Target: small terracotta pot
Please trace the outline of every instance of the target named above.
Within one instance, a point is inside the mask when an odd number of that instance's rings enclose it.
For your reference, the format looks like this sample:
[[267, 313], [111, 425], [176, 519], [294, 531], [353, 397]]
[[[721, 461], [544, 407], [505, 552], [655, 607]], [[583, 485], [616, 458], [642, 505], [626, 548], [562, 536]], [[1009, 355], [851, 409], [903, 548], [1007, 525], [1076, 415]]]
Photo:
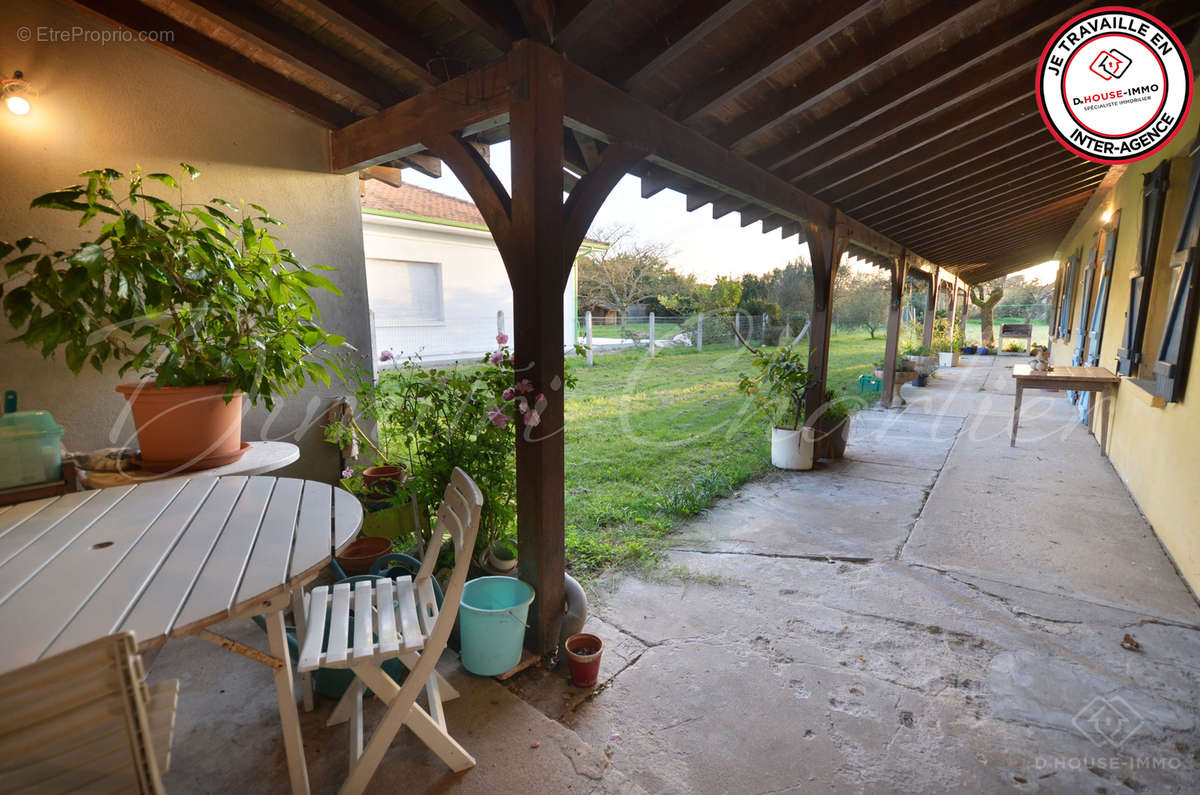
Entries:
[[129, 402], [141, 451], [141, 466], [151, 471], [192, 471], [226, 465], [239, 459], [247, 448], [240, 443], [244, 393], [237, 391], [226, 401], [226, 386], [221, 384], [189, 387], [157, 387], [151, 382], [118, 384], [116, 390], [124, 395]]
[[377, 498], [387, 498], [395, 496], [399, 487], [407, 478], [406, 467], [400, 465], [394, 466], [388, 465], [370, 467], [366, 468], [363, 473], [364, 488], [368, 497]]
[[392, 542], [390, 538], [368, 536], [353, 541], [340, 552], [336, 557], [338, 563], [347, 576], [367, 574], [374, 563], [392, 550]]
[[587, 633], [579, 633], [569, 637], [565, 643], [572, 682], [576, 687], [587, 688], [594, 687], [597, 683], [603, 647], [603, 642], [597, 636]]

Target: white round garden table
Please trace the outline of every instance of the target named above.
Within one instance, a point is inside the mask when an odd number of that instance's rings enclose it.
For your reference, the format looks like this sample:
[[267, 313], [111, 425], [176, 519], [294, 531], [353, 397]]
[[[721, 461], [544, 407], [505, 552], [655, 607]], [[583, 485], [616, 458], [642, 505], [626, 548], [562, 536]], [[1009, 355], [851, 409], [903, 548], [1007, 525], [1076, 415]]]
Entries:
[[[362, 524], [362, 507], [351, 494], [321, 482], [263, 476], [197, 476], [79, 492], [0, 508], [0, 674], [119, 632], [133, 632], [142, 651], [177, 637], [195, 635], [273, 667], [293, 792], [307, 792], [308, 785], [283, 614], [290, 603], [300, 604], [301, 586], [315, 578], [335, 552], [352, 540]], [[266, 616], [271, 655], [264, 654], [206, 629], [229, 618]]]

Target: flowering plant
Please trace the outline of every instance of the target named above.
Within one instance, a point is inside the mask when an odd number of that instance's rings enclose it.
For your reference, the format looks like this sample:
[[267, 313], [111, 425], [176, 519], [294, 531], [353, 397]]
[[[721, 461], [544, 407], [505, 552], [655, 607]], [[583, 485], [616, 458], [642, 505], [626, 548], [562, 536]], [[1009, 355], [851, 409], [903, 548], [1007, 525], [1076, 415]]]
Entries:
[[[356, 392], [359, 415], [378, 424], [378, 440], [365, 445], [377, 464], [405, 464], [409, 475], [398, 496], [405, 501], [414, 497], [428, 516], [430, 507], [436, 507], [455, 466], [463, 468], [477, 483], [485, 497], [476, 549], [480, 551], [515, 532], [516, 506], [515, 440], [518, 429], [536, 428], [548, 403], [545, 394], [517, 372], [505, 333], [496, 335], [497, 348], [484, 355], [477, 364], [424, 368], [416, 355], [401, 360], [390, 350], [381, 353], [380, 361], [391, 365], [376, 381], [367, 373]], [[326, 439], [346, 447], [345, 430], [327, 430]], [[568, 374], [564, 386], [572, 386], [575, 380]]]

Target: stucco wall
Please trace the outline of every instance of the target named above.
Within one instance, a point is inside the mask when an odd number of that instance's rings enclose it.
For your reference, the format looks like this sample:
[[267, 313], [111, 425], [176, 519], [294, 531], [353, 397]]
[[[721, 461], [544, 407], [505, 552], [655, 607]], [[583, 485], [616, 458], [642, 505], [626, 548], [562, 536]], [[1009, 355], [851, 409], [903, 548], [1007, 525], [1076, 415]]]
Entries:
[[[38, 42], [38, 28], [104, 30], [107, 24], [66, 3], [20, 0], [5, 3], [0, 25], [0, 72], [23, 71], [37, 92], [32, 113], [20, 118], [0, 107], [0, 240], [35, 234], [55, 246], [71, 246], [86, 238], [63, 213], [27, 209], [32, 197], [75, 181], [76, 174], [88, 168], [111, 167], [125, 172], [137, 163], [149, 171], [177, 173], [180, 160], [196, 166], [202, 174], [184, 194], [200, 201], [216, 196], [258, 202], [288, 224], [280, 237], [305, 262], [339, 267], [331, 276], [344, 296], [319, 296], [325, 326], [344, 335], [363, 352], [371, 349], [356, 176], [330, 175], [328, 131], [274, 102], [145, 43]], [[122, 420], [124, 399], [112, 389], [120, 381], [114, 370], [100, 374], [88, 369], [76, 378], [59, 359], [49, 360], [22, 346], [0, 342], [0, 388], [18, 390], [22, 409], [45, 408], [66, 428], [65, 444], [71, 449], [94, 449], [130, 439], [133, 430]], [[306, 390], [270, 417], [257, 407], [246, 415], [242, 438], [300, 439], [303, 458], [286, 473], [329, 479], [337, 474], [337, 453], [306, 420], [324, 410], [331, 395], [345, 390]], [[35, 33], [28, 43], [19, 42], [18, 29], [24, 27]], [[0, 337], [10, 339], [13, 330], [0, 318]]]
[[[1122, 379], [1111, 415], [1110, 459], [1194, 591], [1200, 592], [1200, 493], [1195, 484], [1200, 473], [1200, 339], [1191, 358], [1185, 400], [1160, 407], [1152, 406], [1149, 394], [1128, 379]], [[1131, 164], [1108, 196], [1094, 211], [1075, 236], [1063, 242], [1059, 250], [1060, 262], [1080, 247], [1086, 256], [1104, 210], [1121, 210], [1117, 248], [1101, 348], [1101, 366], [1116, 371], [1117, 351], [1121, 344], [1130, 290], [1130, 271], [1134, 265], [1141, 221], [1141, 197], [1144, 174], [1153, 170], [1164, 159], [1178, 159], [1194, 141], [1200, 128], [1200, 115], [1194, 106], [1190, 117], [1173, 141], [1154, 157]], [[1162, 264], [1169, 259], [1176, 240], [1186, 192], [1187, 168], [1178, 160], [1172, 165], [1172, 181], [1164, 211], [1164, 222], [1147, 332], [1148, 364], [1143, 365], [1142, 376], [1152, 376], [1153, 361], [1162, 332], [1165, 294], [1169, 286]], [[1074, 319], [1079, 307], [1080, 289], [1075, 287], [1071, 341], [1053, 343], [1052, 358], [1056, 364], [1069, 364], [1074, 346]]]
[[[376, 324], [375, 341], [376, 352], [390, 348], [400, 357], [419, 352], [424, 362], [473, 359], [494, 348], [497, 325], [497, 311], [504, 311], [504, 328], [509, 335], [513, 334], [512, 291], [500, 253], [488, 231], [411, 220], [370, 213], [363, 216], [364, 246], [368, 260], [392, 260], [441, 264], [444, 321], [398, 325], [386, 310], [389, 294], [404, 287], [388, 277], [386, 264], [373, 262], [367, 266]], [[564, 347], [575, 345], [575, 273], [573, 269], [564, 292]]]

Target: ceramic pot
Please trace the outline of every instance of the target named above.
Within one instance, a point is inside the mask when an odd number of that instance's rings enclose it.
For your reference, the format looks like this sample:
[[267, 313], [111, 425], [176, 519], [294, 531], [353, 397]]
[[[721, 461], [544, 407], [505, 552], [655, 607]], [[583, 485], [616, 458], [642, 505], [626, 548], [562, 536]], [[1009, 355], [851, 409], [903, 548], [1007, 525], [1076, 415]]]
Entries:
[[363, 473], [364, 490], [368, 498], [385, 499], [395, 495], [399, 487], [407, 479], [406, 467], [401, 465], [389, 466], [375, 466], [366, 468]]
[[368, 536], [355, 540], [345, 547], [336, 557], [338, 564], [347, 576], [354, 576], [368, 573], [377, 560], [391, 552], [392, 542], [390, 538]]
[[813, 430], [806, 426], [796, 430], [773, 428], [771, 438], [771, 460], [773, 465], [779, 468], [789, 470], [810, 470], [813, 464], [814, 442]]
[[568, 638], [565, 645], [572, 682], [576, 687], [587, 688], [594, 687], [597, 683], [603, 647], [602, 641], [596, 635], [585, 633], [579, 633]]
[[116, 390], [129, 401], [141, 452], [140, 466], [153, 472], [201, 470], [230, 464], [241, 458], [248, 446], [241, 443], [241, 429], [244, 392], [236, 391], [226, 401], [226, 386], [221, 384], [189, 387], [158, 387], [152, 382], [118, 384]]

